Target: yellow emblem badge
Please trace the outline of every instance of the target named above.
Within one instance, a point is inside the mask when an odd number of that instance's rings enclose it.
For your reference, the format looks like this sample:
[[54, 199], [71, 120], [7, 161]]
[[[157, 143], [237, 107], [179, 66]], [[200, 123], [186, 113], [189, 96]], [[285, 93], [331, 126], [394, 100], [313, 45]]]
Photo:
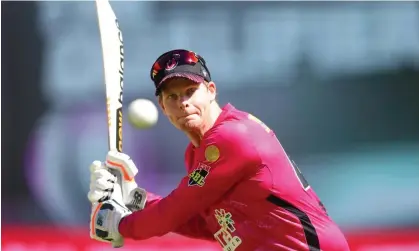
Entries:
[[220, 153], [218, 148], [214, 145], [209, 145], [205, 150], [205, 157], [208, 162], [213, 162], [217, 161], [220, 156]]

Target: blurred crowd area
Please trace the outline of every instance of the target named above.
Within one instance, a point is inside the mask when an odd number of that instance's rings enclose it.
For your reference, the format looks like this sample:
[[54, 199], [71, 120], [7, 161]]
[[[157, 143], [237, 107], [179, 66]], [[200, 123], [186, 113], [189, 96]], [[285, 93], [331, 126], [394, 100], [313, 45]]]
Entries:
[[[406, 236], [419, 234], [419, 4], [415, 2], [183, 2], [117, 2], [111, 2], [119, 20], [125, 43], [125, 104], [138, 97], [155, 100], [149, 70], [157, 56], [170, 49], [185, 48], [195, 51], [204, 57], [219, 91], [220, 104], [230, 102], [238, 108], [253, 113], [275, 131], [288, 154], [293, 158], [326, 206], [330, 214], [348, 235], [357, 234], [357, 240], [377, 239], [363, 235], [372, 229], [384, 241], [395, 240], [387, 250], [419, 250], [419, 241], [409, 245]], [[106, 115], [103, 80], [102, 54], [94, 2], [2, 2], [2, 197], [2, 231], [15, 241], [12, 245], [1, 244], [9, 250], [26, 250], [15, 235], [39, 226], [47, 227], [56, 226], [87, 228], [91, 206], [86, 197], [89, 179], [89, 164], [96, 159], [103, 159], [107, 150]], [[132, 156], [140, 171], [135, 180], [148, 190], [163, 195], [168, 194], [185, 174], [183, 158], [187, 140], [183, 133], [176, 131], [162, 115], [156, 127], [142, 131], [136, 130], [124, 119], [124, 152]], [[369, 246], [358, 250], [368, 251], [385, 249]]]

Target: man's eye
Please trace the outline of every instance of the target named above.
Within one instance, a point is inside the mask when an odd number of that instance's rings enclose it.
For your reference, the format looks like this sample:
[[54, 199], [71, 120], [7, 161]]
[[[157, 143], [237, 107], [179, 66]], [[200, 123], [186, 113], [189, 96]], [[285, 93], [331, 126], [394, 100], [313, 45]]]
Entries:
[[176, 99], [176, 95], [175, 94], [171, 94], [167, 96], [167, 99]]
[[196, 88], [191, 88], [187, 89], [187, 92], [186, 92], [188, 96], [194, 95], [193, 94], [196, 90]]

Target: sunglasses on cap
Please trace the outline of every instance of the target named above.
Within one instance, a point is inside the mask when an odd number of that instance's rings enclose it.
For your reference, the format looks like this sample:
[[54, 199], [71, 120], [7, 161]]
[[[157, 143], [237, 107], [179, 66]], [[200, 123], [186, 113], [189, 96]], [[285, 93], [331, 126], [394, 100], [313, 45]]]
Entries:
[[181, 49], [177, 49], [175, 50], [169, 51], [161, 55], [154, 63], [150, 72], [150, 76], [155, 85], [156, 89], [156, 94], [158, 93], [162, 83], [165, 78], [170, 75], [194, 75], [198, 76], [207, 81], [211, 81], [209, 70], [208, 70], [204, 59], [199, 55], [192, 51]]

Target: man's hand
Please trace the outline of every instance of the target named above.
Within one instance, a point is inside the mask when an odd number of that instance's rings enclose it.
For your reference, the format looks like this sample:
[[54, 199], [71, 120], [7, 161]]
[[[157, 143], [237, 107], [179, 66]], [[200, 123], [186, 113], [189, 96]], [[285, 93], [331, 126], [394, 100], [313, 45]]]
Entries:
[[119, 233], [118, 229], [121, 219], [127, 215], [131, 214], [131, 211], [115, 199], [112, 199], [101, 203], [96, 203], [92, 208], [90, 223], [90, 234], [91, 238], [99, 241], [108, 242], [112, 242], [113, 247], [123, 247], [123, 237]]
[[116, 171], [117, 174], [119, 174], [118, 181], [120, 181], [123, 197], [123, 202], [130, 210], [135, 211], [143, 209], [145, 205], [147, 199], [147, 195], [146, 191], [138, 186], [134, 179], [135, 175], [139, 172], [135, 164], [130, 157], [126, 154], [115, 151], [109, 151], [106, 157], [106, 166], [111, 169]]
[[94, 177], [97, 177], [91, 185], [88, 196], [92, 203], [92, 209], [90, 221], [90, 235], [92, 239], [107, 242], [111, 242], [113, 247], [122, 247], [124, 243], [122, 236], [119, 234], [118, 229], [119, 223], [122, 218], [132, 212], [124, 206], [123, 202], [121, 186], [116, 182], [117, 178], [104, 168], [104, 165], [99, 161], [94, 161], [91, 167], [94, 171]]
[[[91, 203], [99, 203], [110, 199], [114, 191], [115, 184], [119, 184], [122, 192], [122, 202], [132, 211], [136, 211], [144, 208], [146, 201], [146, 191], [143, 189], [138, 187], [134, 179], [134, 177], [138, 170], [132, 160], [128, 155], [113, 151], [109, 151], [106, 158], [106, 164], [99, 161], [95, 161], [91, 164], [90, 169], [91, 176], [90, 181], [90, 190], [88, 194], [88, 198]], [[109, 169], [113, 170], [112, 174]]]
[[[88, 193], [88, 198], [91, 203], [99, 203], [110, 199], [112, 194], [114, 190], [115, 183], [117, 182], [117, 177], [110, 173], [106, 167], [102, 162], [96, 160], [91, 164], [90, 169], [90, 189]], [[122, 190], [121, 195], [122, 197]]]

